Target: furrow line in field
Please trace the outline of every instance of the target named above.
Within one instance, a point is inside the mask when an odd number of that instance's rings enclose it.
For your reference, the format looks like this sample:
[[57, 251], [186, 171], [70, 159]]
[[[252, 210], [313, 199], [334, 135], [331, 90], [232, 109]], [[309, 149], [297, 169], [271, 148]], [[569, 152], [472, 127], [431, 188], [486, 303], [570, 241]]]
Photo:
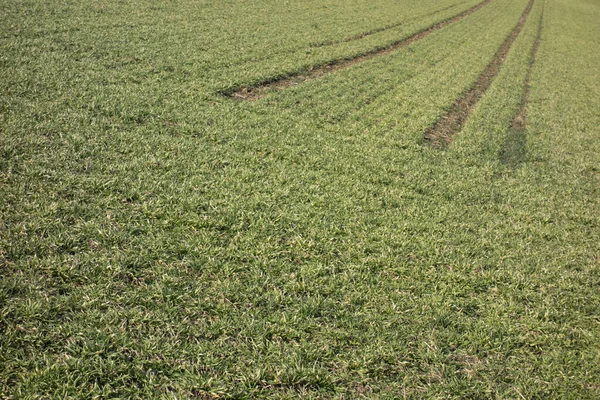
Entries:
[[483, 1], [468, 9], [452, 17], [436, 23], [406, 38], [400, 40], [382, 48], [377, 48], [358, 56], [347, 59], [342, 59], [331, 62], [315, 67], [310, 70], [291, 75], [270, 80], [254, 86], [235, 89], [220, 93], [223, 95], [230, 98], [245, 100], [253, 100], [258, 99], [264, 96], [267, 90], [272, 89], [283, 89], [294, 86], [309, 80], [315, 79], [327, 74], [340, 70], [376, 57], [387, 55], [418, 41], [447, 26], [453, 24], [474, 13], [495, 0], [483, 0]]
[[544, 5], [543, 3], [535, 40], [531, 51], [527, 73], [525, 80], [524, 88], [520, 107], [513, 120], [513, 129], [524, 130], [527, 125], [527, 111], [528, 103], [531, 87], [530, 82], [532, 73], [536, 60], [537, 54], [541, 40], [544, 9]]
[[370, 30], [356, 35], [344, 38], [340, 40], [333, 40], [321, 43], [311, 45], [313, 48], [329, 46], [353, 41], [359, 40], [372, 35], [389, 30], [396, 28], [400, 26], [405, 25], [412, 20], [417, 20], [417, 19], [435, 15], [436, 14], [441, 13], [450, 9], [456, 7], [465, 2], [466, 1], [460, 1], [462, 2], [455, 3], [449, 6], [427, 13], [423, 15], [419, 15], [412, 19], [406, 20], [388, 25]]
[[516, 26], [506, 38], [495, 54], [492, 60], [467, 92], [457, 99], [447, 112], [425, 133], [425, 140], [431, 147], [438, 148], [444, 148], [448, 146], [456, 133], [460, 132], [468, 119], [475, 106], [490, 86], [497, 74], [514, 42], [519, 35], [527, 20], [535, 0], [530, 0], [522, 14]]

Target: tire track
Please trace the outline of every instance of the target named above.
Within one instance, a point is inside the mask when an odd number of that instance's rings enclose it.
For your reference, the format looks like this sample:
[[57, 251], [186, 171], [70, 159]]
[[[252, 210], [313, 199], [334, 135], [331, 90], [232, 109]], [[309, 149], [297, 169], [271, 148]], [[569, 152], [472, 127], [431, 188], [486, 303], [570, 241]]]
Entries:
[[525, 80], [524, 89], [519, 110], [515, 116], [513, 122], [513, 128], [519, 130], [525, 130], [527, 123], [527, 108], [531, 87], [530, 82], [533, 69], [536, 61], [537, 55], [541, 40], [544, 9], [544, 4], [543, 4], [535, 40], [531, 50], [527, 74]]
[[365, 54], [346, 59], [342, 59], [318, 66], [310, 70], [268, 80], [251, 87], [234, 88], [220, 93], [229, 98], [244, 100], [255, 100], [264, 96], [268, 89], [283, 89], [294, 86], [309, 80], [315, 79], [333, 72], [346, 68], [373, 58], [390, 54], [413, 43], [423, 39], [435, 32], [449, 25], [453, 24], [474, 13], [495, 0], [485, 0], [472, 7], [452, 17], [430, 26], [406, 38], [393, 43], [383, 48], [377, 48], [367, 52]]
[[424, 139], [431, 147], [438, 148], [446, 148], [451, 142], [455, 134], [461, 131], [464, 125], [468, 119], [475, 106], [490, 86], [497, 74], [514, 42], [519, 35], [527, 20], [535, 0], [530, 0], [527, 6], [521, 16], [516, 26], [507, 37], [495, 54], [492, 60], [480, 75], [477, 80], [466, 93], [459, 98], [451, 107], [425, 134]]
[[520, 106], [512, 121], [512, 126], [499, 153], [499, 159], [502, 164], [515, 168], [522, 164], [527, 159], [527, 137], [526, 133], [528, 106], [528, 101], [531, 88], [530, 83], [532, 73], [535, 63], [538, 50], [541, 40], [544, 9], [545, 3], [543, 3], [540, 15], [536, 37], [529, 55], [529, 60]]
[[464, 0], [459, 2], [451, 5], [438, 10], [421, 15], [417, 16], [414, 18], [377, 28], [352, 36], [339, 40], [334, 40], [320, 43], [312, 44], [308, 47], [316, 48], [335, 45], [349, 42], [359, 40], [372, 35], [389, 30], [396, 28], [400, 26], [405, 25], [409, 22], [432, 16], [438, 14], [456, 7], [466, 2]]

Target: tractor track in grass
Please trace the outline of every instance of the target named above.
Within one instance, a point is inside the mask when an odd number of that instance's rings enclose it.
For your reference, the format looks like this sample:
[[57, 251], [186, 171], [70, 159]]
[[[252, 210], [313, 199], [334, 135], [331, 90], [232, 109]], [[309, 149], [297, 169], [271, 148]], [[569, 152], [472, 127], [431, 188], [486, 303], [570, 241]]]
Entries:
[[[393, 23], [366, 31], [350, 36], [346, 36], [340, 39], [324, 40], [320, 42], [310, 42], [304, 47], [285, 49], [278, 53], [278, 55], [294, 54], [311, 49], [318, 49], [342, 44], [357, 41], [376, 34], [397, 28], [401, 26], [425, 18], [430, 17], [459, 6], [468, 0], [464, 0], [446, 7], [429, 12], [421, 15], [417, 15], [404, 21]], [[233, 63], [227, 63], [227, 66], [240, 66], [250, 61], [254, 61], [259, 60], [263, 61], [269, 59], [269, 56], [257, 58], [244, 58]], [[237, 88], [231, 89], [225, 89], [218, 91], [218, 94], [228, 97], [232, 97], [232, 93], [237, 90], [241, 90], [239, 86]], [[267, 81], [243, 87], [249, 89], [259, 87]], [[299, 74], [303, 74], [307, 71], [303, 71], [289, 75], [284, 75], [288, 78]], [[273, 83], [276, 80], [266, 80]], [[284, 79], [282, 76], [278, 78]]]
[[461, 1], [451, 5], [438, 10], [421, 15], [415, 17], [411, 19], [391, 24], [381, 27], [377, 28], [352, 36], [346, 37], [340, 40], [335, 40], [319, 43], [314, 44], [309, 47], [316, 48], [334, 45], [359, 40], [372, 35], [396, 28], [400, 26], [405, 25], [409, 22], [423, 18], [432, 16], [443, 12], [456, 7], [466, 2], [465, 1]]
[[395, 42], [383, 48], [376, 48], [361, 55], [346, 59], [342, 59], [327, 63], [313, 68], [309, 70], [265, 81], [255, 86], [238, 88], [221, 92], [221, 94], [229, 98], [244, 100], [255, 100], [263, 97], [269, 89], [283, 89], [294, 86], [309, 80], [315, 79], [333, 72], [346, 68], [373, 58], [390, 54], [400, 49], [408, 46], [427, 37], [433, 33], [447, 26], [455, 23], [476, 12], [494, 0], [483, 0], [483, 1], [468, 9], [454, 16], [436, 23], [415, 33], [408, 37]]
[[520, 106], [513, 119], [512, 126], [509, 130], [503, 145], [499, 153], [499, 159], [502, 164], [515, 168], [522, 164], [526, 160], [527, 154], [527, 137], [526, 133], [527, 123], [528, 101], [531, 88], [530, 85], [531, 76], [536, 60], [538, 50], [541, 40], [544, 9], [545, 4], [543, 2], [537, 30], [536, 37], [530, 52], [528, 66], [524, 84]]
[[512, 125], [513, 129], [524, 130], [527, 125], [527, 109], [531, 87], [530, 81], [534, 66], [536, 62], [537, 54], [541, 41], [543, 16], [544, 12], [544, 4], [542, 4], [542, 9], [538, 25], [536, 36], [530, 55], [528, 68], [525, 80], [523, 93], [519, 110], [515, 116]]
[[475, 106], [490, 86], [496, 76], [513, 44], [520, 33], [527, 20], [533, 6], [535, 0], [530, 0], [522, 14], [516, 26], [506, 38], [495, 54], [492, 60], [480, 75], [473, 85], [460, 97], [455, 102], [445, 114], [425, 133], [424, 138], [427, 143], [432, 147], [442, 149], [447, 147], [451, 142], [455, 134], [461, 131], [464, 125], [468, 119]]

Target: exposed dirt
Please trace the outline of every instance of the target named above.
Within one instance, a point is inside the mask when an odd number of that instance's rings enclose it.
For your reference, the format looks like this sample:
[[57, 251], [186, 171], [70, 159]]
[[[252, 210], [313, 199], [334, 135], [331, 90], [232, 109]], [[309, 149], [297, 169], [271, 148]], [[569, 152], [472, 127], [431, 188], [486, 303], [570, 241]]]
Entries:
[[434, 148], [446, 148], [452, 140], [455, 134], [461, 130], [471, 113], [474, 107], [489, 87], [498, 73], [513, 43], [520, 33], [529, 15], [535, 0], [530, 0], [519, 20], [516, 26], [504, 41], [494, 56], [493, 60], [488, 65], [481, 74], [477, 80], [465, 94], [458, 99], [450, 108], [425, 135], [425, 140]]
[[273, 89], [282, 89], [297, 85], [308, 80], [312, 80], [335, 71], [346, 68], [369, 59], [390, 54], [413, 43], [425, 38], [433, 33], [466, 17], [472, 14], [493, 1], [494, 0], [483, 0], [483, 1], [455, 16], [439, 22], [424, 29], [406, 38], [393, 43], [383, 48], [374, 49], [362, 55], [346, 59], [342, 59], [326, 64], [315, 67], [311, 70], [270, 81], [267, 81], [253, 87], [243, 87], [229, 92], [221, 93], [227, 97], [244, 100], [254, 100], [263, 97], [268, 90]]

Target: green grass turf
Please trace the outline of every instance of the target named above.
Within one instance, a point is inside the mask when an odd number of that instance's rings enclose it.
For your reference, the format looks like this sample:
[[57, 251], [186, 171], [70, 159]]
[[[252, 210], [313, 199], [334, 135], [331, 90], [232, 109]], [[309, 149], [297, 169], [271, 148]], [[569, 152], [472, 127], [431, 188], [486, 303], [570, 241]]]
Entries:
[[[527, 0], [496, 0], [474, 14], [402, 50], [247, 103], [219, 96], [221, 90], [251, 84], [380, 47], [475, 5], [477, 1], [242, 1], [105, 2], [8, 1], [0, 8], [0, 398], [344, 398], [600, 398], [600, 134], [599, 36], [600, 3], [596, 0], [537, 0], [526, 24], [490, 89], [446, 152], [424, 146], [423, 134], [476, 79], [523, 13]], [[527, 129], [519, 133], [511, 128], [519, 106], [543, 9], [541, 44], [531, 73]], [[343, 40], [389, 26], [394, 26], [353, 41]]]

